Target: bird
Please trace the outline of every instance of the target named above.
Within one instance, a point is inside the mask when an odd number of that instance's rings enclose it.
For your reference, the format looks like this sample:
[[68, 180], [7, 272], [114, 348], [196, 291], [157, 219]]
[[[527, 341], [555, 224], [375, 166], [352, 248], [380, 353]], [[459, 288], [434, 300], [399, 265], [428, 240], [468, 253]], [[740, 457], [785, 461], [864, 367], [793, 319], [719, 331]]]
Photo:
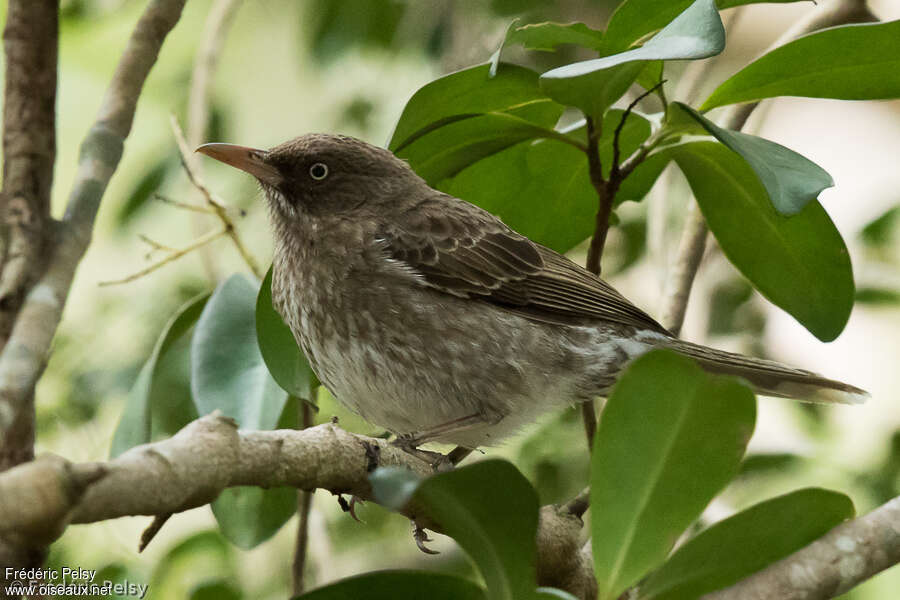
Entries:
[[731, 353], [679, 339], [599, 277], [557, 252], [534, 242], [478, 206], [430, 187], [408, 164], [388, 150], [349, 136], [308, 133], [267, 150], [222, 143], [203, 144], [197, 151], [255, 176], [264, 194], [274, 236], [272, 303], [290, 329], [318, 378], [341, 403], [367, 421], [394, 433], [410, 449], [429, 442], [452, 443], [467, 449], [496, 445], [547, 411], [607, 396], [629, 362], [652, 349], [665, 348], [694, 359], [706, 372], [742, 377], [759, 394], [825, 403], [859, 403], [869, 395], [857, 387], [773, 361]]

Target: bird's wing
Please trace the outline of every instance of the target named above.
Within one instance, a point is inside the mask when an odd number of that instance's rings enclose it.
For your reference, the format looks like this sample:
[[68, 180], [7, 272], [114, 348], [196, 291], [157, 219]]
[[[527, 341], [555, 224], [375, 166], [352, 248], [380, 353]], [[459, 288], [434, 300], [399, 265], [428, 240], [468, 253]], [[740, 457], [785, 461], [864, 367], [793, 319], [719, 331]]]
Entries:
[[422, 276], [424, 284], [448, 294], [487, 301], [533, 320], [566, 324], [585, 324], [598, 319], [666, 333], [665, 329], [651, 317], [631, 303], [607, 283], [556, 252], [533, 242], [512, 230], [491, 214], [461, 200], [442, 194], [422, 201], [395, 220], [378, 235], [390, 257], [404, 263]]

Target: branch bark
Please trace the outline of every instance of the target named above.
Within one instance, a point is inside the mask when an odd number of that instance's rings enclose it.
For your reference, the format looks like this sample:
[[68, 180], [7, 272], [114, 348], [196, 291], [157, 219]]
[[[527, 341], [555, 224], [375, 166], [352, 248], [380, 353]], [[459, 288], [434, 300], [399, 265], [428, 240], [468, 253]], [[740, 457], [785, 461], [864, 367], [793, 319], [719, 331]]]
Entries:
[[815, 542], [728, 588], [703, 596], [703, 600], [763, 600], [773, 598], [781, 600], [824, 600], [838, 596], [880, 572], [900, 562], [900, 496], [867, 514], [837, 527]]
[[[709, 232], [705, 220], [694, 202], [685, 223], [676, 258], [665, 286], [662, 324], [677, 336], [682, 326], [692, 285], [704, 251]], [[844, 24], [876, 21], [877, 17], [868, 9], [866, 0], [833, 0], [811, 11], [805, 19], [800, 20], [779, 38], [768, 51], [808, 33], [829, 27]], [[760, 102], [731, 106], [721, 120], [722, 127], [740, 131]]]
[[[57, 456], [43, 456], [0, 475], [0, 539], [45, 545], [58, 537], [69, 524], [89, 523], [133, 515], [168, 515], [211, 503], [227, 486], [292, 486], [302, 490], [324, 489], [336, 494], [351, 494], [365, 500], [373, 500], [368, 477], [376, 456], [378, 466], [404, 467], [423, 477], [433, 474], [429, 465], [383, 440], [350, 433], [331, 423], [300, 430], [240, 431], [232, 420], [214, 413], [192, 422], [170, 439], [133, 448], [110, 462], [73, 464]], [[538, 535], [539, 584], [561, 586], [585, 600], [591, 600], [593, 569], [580, 548], [581, 519], [563, 506], [543, 507]], [[431, 529], [435, 528], [411, 507], [408, 514]]]

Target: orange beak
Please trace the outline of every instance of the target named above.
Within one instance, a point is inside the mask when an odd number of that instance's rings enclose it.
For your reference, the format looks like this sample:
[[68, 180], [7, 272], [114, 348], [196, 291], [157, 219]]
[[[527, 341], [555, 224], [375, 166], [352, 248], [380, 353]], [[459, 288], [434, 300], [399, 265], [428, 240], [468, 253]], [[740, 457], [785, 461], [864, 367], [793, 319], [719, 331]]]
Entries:
[[225, 143], [208, 143], [200, 146], [194, 150], [217, 160], [242, 170], [252, 175], [261, 181], [270, 185], [278, 185], [283, 181], [283, 177], [277, 169], [265, 161], [268, 152], [260, 149]]

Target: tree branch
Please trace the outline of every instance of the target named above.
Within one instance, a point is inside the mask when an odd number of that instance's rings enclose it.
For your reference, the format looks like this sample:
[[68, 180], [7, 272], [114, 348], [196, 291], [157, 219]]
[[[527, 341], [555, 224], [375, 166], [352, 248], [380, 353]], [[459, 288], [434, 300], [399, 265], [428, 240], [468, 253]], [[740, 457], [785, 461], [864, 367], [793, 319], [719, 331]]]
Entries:
[[44, 369], [51, 342], [59, 322], [75, 270], [89, 243], [95, 217], [104, 191], [121, 157], [124, 141], [130, 130], [137, 101], [144, 81], [155, 60], [166, 35], [179, 19], [185, 0], [152, 0], [139, 20], [103, 100], [97, 120], [82, 143], [78, 171], [64, 220], [54, 225], [54, 236], [47, 269], [26, 296], [7, 343], [0, 354], [0, 439], [5, 443], [12, 437], [21, 435], [21, 415], [34, 413], [30, 401], [36, 383]]
[[[365, 500], [373, 500], [368, 477], [375, 455], [379, 465], [408, 468], [423, 478], [434, 473], [429, 465], [381, 439], [352, 434], [331, 423], [300, 430], [240, 431], [232, 420], [215, 413], [195, 420], [170, 439], [133, 448], [109, 462], [73, 464], [59, 457], [47, 455], [0, 474], [0, 540], [16, 539], [45, 545], [60, 535], [69, 524], [88, 523], [134, 515], [168, 515], [211, 503], [226, 487], [251, 485], [263, 487], [290, 486], [303, 490], [325, 489], [335, 494], [351, 494]], [[594, 597], [574, 592], [588, 590], [593, 576], [591, 564], [583, 559], [580, 549], [581, 520], [565, 506], [542, 508], [538, 535], [539, 585], [573, 584], [569, 590], [585, 600]], [[437, 528], [411, 506], [406, 513], [430, 529]]]
[[900, 562], [900, 496], [865, 515], [840, 525], [815, 542], [728, 588], [702, 596], [704, 600], [763, 600], [774, 598], [781, 600], [824, 600], [838, 596], [878, 573]]
[[[695, 204], [687, 218], [674, 264], [667, 279], [662, 312], [663, 316], [662, 324], [677, 336], [683, 323], [691, 288], [705, 248], [708, 230], [705, 220]], [[833, 0], [813, 9], [804, 19], [799, 21], [780, 37], [766, 52], [783, 45], [794, 39], [820, 29], [843, 24], [876, 21], [877, 19], [868, 8], [865, 0]], [[760, 102], [731, 106], [720, 121], [723, 127], [734, 130], [741, 130]]]

